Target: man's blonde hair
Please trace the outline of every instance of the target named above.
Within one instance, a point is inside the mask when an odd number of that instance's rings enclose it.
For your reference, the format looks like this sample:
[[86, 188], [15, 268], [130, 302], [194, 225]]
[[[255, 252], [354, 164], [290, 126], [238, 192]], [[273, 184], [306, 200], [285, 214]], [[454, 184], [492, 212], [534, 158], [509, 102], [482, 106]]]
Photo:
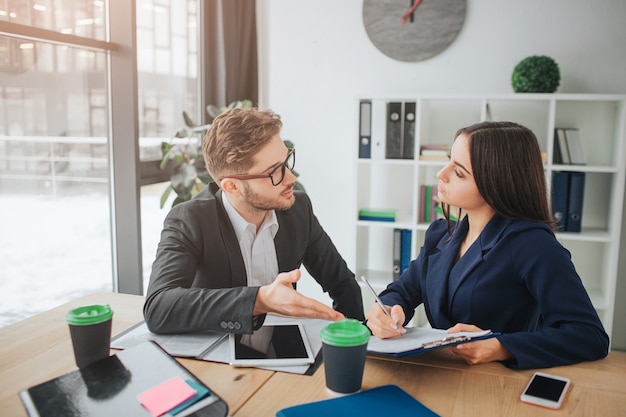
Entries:
[[282, 127], [281, 117], [270, 110], [260, 110], [256, 108], [236, 108], [227, 111], [215, 118], [203, 141], [203, 153], [207, 170], [217, 183], [222, 176], [229, 175], [246, 174], [248, 169], [254, 164], [253, 158], [260, 148], [267, 144], [275, 135], [279, 134]]

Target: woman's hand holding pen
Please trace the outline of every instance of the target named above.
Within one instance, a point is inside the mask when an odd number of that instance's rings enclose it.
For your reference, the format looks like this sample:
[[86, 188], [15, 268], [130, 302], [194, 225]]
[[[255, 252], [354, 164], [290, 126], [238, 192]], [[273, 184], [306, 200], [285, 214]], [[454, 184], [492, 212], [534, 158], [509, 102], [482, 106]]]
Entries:
[[389, 310], [383, 303], [372, 286], [364, 275], [361, 275], [361, 279], [372, 295], [375, 301], [369, 313], [366, 314], [367, 324], [373, 334], [381, 339], [395, 337], [407, 332], [403, 327], [405, 316], [404, 312], [399, 305], [395, 305]]
[[[366, 315], [367, 321], [367, 325], [374, 335], [382, 339], [396, 337], [406, 333], [406, 329], [404, 329], [403, 324], [405, 320], [405, 315], [403, 309], [398, 305], [391, 307], [380, 305], [376, 302], [374, 302], [370, 310]], [[389, 314], [389, 316], [384, 312], [383, 307]]]

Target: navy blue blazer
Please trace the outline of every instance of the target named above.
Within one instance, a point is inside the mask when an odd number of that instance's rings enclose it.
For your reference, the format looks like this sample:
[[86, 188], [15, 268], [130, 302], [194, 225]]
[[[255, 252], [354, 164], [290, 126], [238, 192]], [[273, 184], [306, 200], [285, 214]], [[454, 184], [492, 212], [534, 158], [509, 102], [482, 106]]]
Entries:
[[[160, 241], [152, 268], [144, 309], [145, 320], [150, 330], [157, 333], [177, 333], [201, 330], [213, 330], [237, 333], [250, 333], [263, 323], [262, 316], [254, 317], [252, 313], [259, 287], [248, 287], [245, 267], [237, 237], [222, 202], [223, 193], [212, 183], [191, 200], [174, 206], [165, 219]], [[360, 320], [364, 319], [361, 290], [352, 273], [313, 213], [311, 202], [305, 192], [295, 191], [295, 202], [291, 209], [276, 211], [279, 228], [274, 239], [279, 272], [288, 272], [303, 265], [333, 301], [333, 308], [346, 316]]]
[[399, 304], [404, 309], [407, 323], [413, 317], [415, 308], [423, 303], [430, 324], [435, 328], [446, 329], [458, 323], [472, 324], [481, 328], [503, 333], [497, 339], [516, 358], [503, 364], [513, 368], [544, 368], [603, 358], [608, 354], [609, 339], [571, 260], [571, 255], [556, 239], [547, 225], [543, 223], [514, 220], [495, 215], [463, 257], [455, 264], [460, 245], [468, 230], [467, 218], [463, 219], [452, 237], [448, 234], [445, 220], [436, 220], [427, 230], [424, 244], [418, 256], [397, 281], [390, 284], [380, 297], [386, 305]]

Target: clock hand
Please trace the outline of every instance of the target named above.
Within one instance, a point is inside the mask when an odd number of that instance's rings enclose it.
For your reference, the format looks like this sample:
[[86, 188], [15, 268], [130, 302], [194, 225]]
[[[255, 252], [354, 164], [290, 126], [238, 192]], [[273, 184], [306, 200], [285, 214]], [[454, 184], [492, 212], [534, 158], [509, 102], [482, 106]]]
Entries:
[[415, 0], [411, 8], [403, 17], [401, 21], [401, 24], [404, 24], [413, 14], [413, 13], [418, 6], [420, 4], [421, 0]]

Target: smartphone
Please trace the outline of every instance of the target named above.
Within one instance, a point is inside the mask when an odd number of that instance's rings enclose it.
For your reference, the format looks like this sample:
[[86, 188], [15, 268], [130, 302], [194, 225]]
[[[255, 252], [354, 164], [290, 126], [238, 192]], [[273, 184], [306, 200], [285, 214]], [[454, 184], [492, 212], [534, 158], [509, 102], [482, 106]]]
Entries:
[[525, 388], [521, 396], [521, 400], [528, 403], [553, 409], [560, 409], [570, 385], [570, 379], [563, 377], [540, 372], [535, 372], [531, 379]]

